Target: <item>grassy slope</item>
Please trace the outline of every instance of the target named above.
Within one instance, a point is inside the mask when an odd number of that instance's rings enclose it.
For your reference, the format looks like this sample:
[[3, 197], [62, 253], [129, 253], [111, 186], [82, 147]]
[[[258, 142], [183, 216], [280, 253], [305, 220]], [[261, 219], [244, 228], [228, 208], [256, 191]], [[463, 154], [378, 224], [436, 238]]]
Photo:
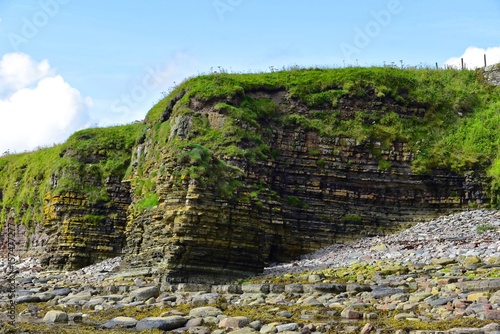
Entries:
[[[127, 125], [105, 128], [94, 128], [80, 131], [71, 136], [64, 144], [31, 152], [0, 157], [0, 190], [2, 194], [0, 204], [1, 222], [13, 207], [24, 224], [28, 225], [33, 221], [42, 221], [42, 208], [46, 193], [59, 194], [70, 191], [83, 192], [93, 201], [106, 201], [106, 195], [98, 185], [85, 184], [84, 179], [89, 175], [95, 176], [103, 181], [110, 176], [123, 177], [129, 165], [131, 151], [138, 135], [142, 129], [142, 124]], [[57, 186], [51, 183], [57, 176]]]
[[[345, 135], [361, 140], [381, 141], [383, 145], [395, 140], [407, 142], [411, 150], [417, 153], [413, 165], [414, 171], [424, 173], [435, 167], [448, 168], [460, 173], [472, 168], [485, 169], [491, 178], [492, 195], [500, 192], [500, 135], [498, 131], [500, 102], [499, 89], [485, 84], [480, 73], [472, 71], [440, 70], [404, 70], [388, 68], [346, 68], [342, 69], [305, 69], [253, 74], [237, 74], [217, 73], [193, 78], [182, 83], [168, 96], [151, 109], [146, 118], [146, 123], [157, 149], [164, 146], [170, 133], [170, 121], [160, 122], [162, 114], [172, 98], [185, 92], [172, 115], [193, 114], [193, 137], [184, 141], [174, 140], [167, 143], [167, 148], [179, 156], [179, 163], [184, 165], [184, 170], [175, 171], [180, 178], [187, 176], [215, 181], [211, 171], [228, 174], [228, 179], [236, 180], [239, 172], [228, 167], [212, 156], [242, 156], [252, 161], [273, 158], [273, 154], [262, 138], [270, 123], [275, 122], [291, 127], [301, 126], [316, 130], [325, 136]], [[100, 188], [90, 185], [81, 188], [82, 176], [92, 173], [103, 179], [111, 175], [123, 176], [128, 166], [131, 150], [138, 136], [144, 136], [143, 125], [135, 124], [101, 129], [90, 129], [77, 132], [64, 144], [28, 153], [0, 157], [0, 186], [1, 194], [0, 209], [2, 222], [10, 207], [22, 214], [22, 221], [27, 224], [33, 220], [40, 221], [45, 193], [60, 193], [73, 190], [83, 191], [96, 201], [107, 200]], [[415, 116], [402, 117], [389, 110], [371, 114], [357, 112], [353, 119], [342, 118], [336, 108], [338, 100], [345, 97], [392, 102], [405, 106], [425, 107], [427, 111], [422, 119]], [[272, 100], [250, 98], [248, 93], [256, 90], [275, 91], [281, 90], [304, 103], [312, 112], [306, 116], [297, 114], [278, 115]], [[211, 129], [207, 121], [188, 108], [192, 98], [202, 102], [215, 102], [217, 108], [228, 116], [223, 129]], [[140, 196], [147, 202], [155, 203], [154, 184], [148, 181], [149, 175], [142, 175], [142, 180], [137, 181]], [[54, 190], [50, 184], [52, 174], [60, 178]], [[226, 184], [227, 195], [238, 184]], [[492, 204], [499, 202], [495, 194]]]
[[[348, 136], [361, 140], [380, 141], [383, 147], [396, 140], [408, 143], [408, 148], [414, 152], [413, 170], [417, 173], [428, 173], [434, 168], [448, 168], [459, 174], [471, 169], [485, 170], [492, 179], [491, 186], [493, 204], [497, 205], [500, 177], [500, 135], [496, 129], [500, 123], [499, 111], [500, 107], [499, 89], [484, 82], [481, 72], [475, 71], [440, 70], [405, 70], [389, 68], [346, 68], [342, 69], [304, 69], [254, 74], [238, 74], [216, 73], [190, 79], [182, 84], [147, 114], [146, 121], [152, 129], [156, 140], [164, 143], [170, 126], [168, 121], [161, 123], [162, 114], [171, 99], [185, 93], [171, 115], [190, 114], [194, 116], [194, 132], [197, 136], [187, 141], [175, 141], [166, 143], [171, 150], [187, 143], [201, 144], [217, 156], [234, 155], [257, 159], [272, 159], [273, 154], [266, 145], [262, 136], [271, 121], [294, 127], [301, 126], [316, 130], [324, 136]], [[346, 97], [353, 99], [375, 100], [384, 103], [396, 103], [402, 106], [425, 108], [426, 112], [424, 116], [408, 115], [404, 117], [384, 108], [380, 111], [371, 113], [356, 112], [352, 119], [342, 118], [336, 107], [339, 99]], [[274, 91], [285, 90], [289, 95], [305, 104], [312, 111], [308, 116], [296, 114], [277, 115], [272, 100], [250, 98], [249, 93], [257, 90]], [[229, 117], [223, 129], [217, 130], [209, 128], [207, 121], [192, 112], [189, 108], [192, 99], [202, 102], [216, 102], [216, 107]], [[247, 149], [242, 149], [238, 143], [246, 142]]]

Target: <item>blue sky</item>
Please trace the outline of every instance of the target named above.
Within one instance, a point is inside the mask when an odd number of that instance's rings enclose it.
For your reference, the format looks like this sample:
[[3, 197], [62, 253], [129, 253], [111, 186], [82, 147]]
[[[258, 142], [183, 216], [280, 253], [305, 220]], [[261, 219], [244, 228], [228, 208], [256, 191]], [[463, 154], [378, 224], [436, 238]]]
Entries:
[[500, 62], [500, 0], [454, 1], [366, 0], [335, 1], [331, 0], [267, 0], [146, 0], [142, 1], [120, 0], [0, 0], [0, 152], [19, 152], [64, 141], [72, 132], [85, 127], [121, 124], [143, 119], [149, 108], [176, 84], [189, 77], [221, 68], [234, 72], [269, 71], [270, 67], [279, 68], [293, 66], [369, 66], [395, 63], [412, 66], [455, 64], [463, 56], [470, 67], [479, 66], [484, 62], [482, 54], [487, 53], [489, 62]]

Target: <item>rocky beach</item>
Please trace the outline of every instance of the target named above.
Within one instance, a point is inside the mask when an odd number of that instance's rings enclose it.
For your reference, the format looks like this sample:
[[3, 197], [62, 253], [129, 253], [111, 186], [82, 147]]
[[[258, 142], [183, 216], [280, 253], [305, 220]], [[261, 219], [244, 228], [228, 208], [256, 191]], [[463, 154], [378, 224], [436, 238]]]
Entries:
[[[3, 333], [96, 333], [127, 333], [131, 332], [158, 333], [165, 331], [183, 333], [354, 333], [500, 333], [500, 212], [491, 210], [473, 210], [419, 223], [397, 234], [360, 239], [351, 243], [335, 244], [290, 263], [269, 265], [262, 275], [221, 285], [197, 284], [170, 284], [160, 279], [154, 272], [140, 275], [133, 271], [119, 271], [121, 258], [117, 257], [74, 271], [45, 271], [35, 259], [19, 259], [16, 263], [16, 322], [14, 328], [7, 323], [9, 306], [8, 293], [1, 293], [0, 306]], [[2, 272], [2, 286], [5, 286], [6, 260], [1, 261]]]

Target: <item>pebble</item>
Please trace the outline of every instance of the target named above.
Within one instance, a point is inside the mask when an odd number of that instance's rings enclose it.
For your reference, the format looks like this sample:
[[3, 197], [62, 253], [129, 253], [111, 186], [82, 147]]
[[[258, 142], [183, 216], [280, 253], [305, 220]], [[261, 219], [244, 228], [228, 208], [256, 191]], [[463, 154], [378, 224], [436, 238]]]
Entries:
[[[23, 306], [22, 316], [25, 321], [76, 324], [85, 323], [90, 314], [111, 309], [118, 310], [126, 306], [147, 310], [165, 306], [174, 307], [185, 305], [190, 307], [166, 312], [160, 316], [138, 319], [127, 317], [116, 317], [102, 322], [101, 329], [126, 328], [138, 331], [154, 328], [171, 331], [201, 334], [212, 333], [319, 333], [334, 332], [332, 328], [342, 321], [380, 319], [380, 311], [391, 312], [393, 319], [417, 322], [454, 319], [463, 317], [500, 321], [500, 277], [481, 278], [481, 273], [500, 272], [500, 212], [489, 210], [477, 210], [438, 218], [393, 235], [367, 238], [343, 245], [333, 245], [291, 263], [274, 265], [266, 268], [261, 284], [231, 284], [215, 286], [183, 283], [161, 292], [158, 278], [151, 277], [119, 277], [110, 273], [122, 262], [120, 258], [109, 259], [82, 269], [66, 273], [41, 272], [36, 260], [26, 259], [15, 265], [18, 272], [16, 303]], [[239, 306], [263, 307], [263, 311], [275, 316], [276, 322], [246, 316], [231, 316], [228, 311]], [[319, 271], [328, 268], [347, 268], [353, 272], [343, 284], [333, 280]], [[347, 324], [344, 332], [367, 333], [378, 331], [372, 324], [366, 323], [364, 327]], [[499, 333], [500, 329], [492, 325], [484, 329], [459, 329], [459, 333]], [[6, 293], [0, 293], [0, 319], [6, 318]], [[373, 277], [355, 271], [364, 266], [378, 267]], [[269, 283], [275, 275], [282, 275], [291, 281], [280, 284]], [[83, 313], [67, 314], [59, 309], [73, 307]], [[42, 312], [33, 304], [43, 302], [51, 310]], [[287, 307], [298, 307], [299, 311], [289, 311]], [[430, 332], [416, 330], [413, 334]], [[6, 264], [0, 260], [0, 268]]]
[[397, 260], [403, 263], [411, 262], [428, 264], [432, 261], [442, 261], [442, 264], [452, 263], [460, 255], [471, 256], [470, 261], [480, 260], [487, 261], [490, 256], [496, 261], [500, 255], [500, 213], [495, 210], [483, 210], [469, 211], [441, 217], [431, 221], [419, 223], [408, 229], [393, 235], [360, 239], [351, 243], [341, 244], [335, 244], [303, 257], [302, 260], [290, 263], [278, 264], [265, 268], [265, 274], [274, 275], [324, 268], [345, 266], [354, 261], [364, 261], [372, 264], [385, 259]]

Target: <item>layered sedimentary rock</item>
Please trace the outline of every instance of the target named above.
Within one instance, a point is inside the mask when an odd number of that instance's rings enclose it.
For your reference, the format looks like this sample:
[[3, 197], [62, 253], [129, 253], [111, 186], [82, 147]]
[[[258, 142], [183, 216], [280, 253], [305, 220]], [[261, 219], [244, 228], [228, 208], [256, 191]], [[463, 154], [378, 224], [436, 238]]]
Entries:
[[[362, 236], [370, 236], [390, 233], [412, 222], [463, 209], [472, 204], [480, 204], [485, 200], [479, 175], [471, 173], [462, 177], [445, 170], [436, 170], [424, 175], [413, 174], [410, 167], [414, 155], [404, 142], [393, 141], [388, 145], [367, 140], [360, 142], [345, 136], [328, 137], [298, 124], [292, 125], [273, 119], [266, 119], [266, 126], [259, 129], [266, 144], [274, 154], [272, 159], [255, 161], [233, 156], [212, 156], [210, 161], [222, 160], [229, 166], [237, 166], [241, 171], [239, 178], [241, 185], [229, 196], [218, 196], [225, 176], [219, 175], [219, 180], [200, 186], [199, 182], [177, 171], [184, 168], [171, 151], [162, 148], [172, 140], [187, 141], [195, 136], [197, 131], [193, 124], [199, 118], [208, 120], [209, 127], [213, 129], [221, 128], [229, 119], [226, 113], [216, 110], [218, 101], [207, 104], [190, 101], [192, 115], [176, 115], [175, 101], [166, 108], [162, 122], [169, 122], [170, 133], [166, 142], [156, 142], [152, 134], [137, 149], [135, 154], [136, 172], [155, 181], [158, 205], [152, 208], [131, 212], [127, 228], [127, 244], [124, 268], [145, 268], [163, 275], [166, 282], [187, 281], [221, 281], [261, 271], [268, 261], [286, 261], [336, 242], [342, 242]], [[345, 119], [352, 118], [358, 112], [393, 111], [403, 116], [412, 115], [422, 116], [426, 110], [418, 106], [405, 106], [390, 102], [383, 104], [368, 97], [364, 99], [341, 99], [336, 108]], [[296, 114], [307, 116], [312, 111], [299, 101], [292, 99], [284, 92], [262, 92], [251, 93], [256, 97], [275, 101], [277, 115]], [[239, 100], [232, 100], [231, 104], [238, 106]]]
[[500, 86], [500, 64], [496, 64], [488, 66], [484, 69], [484, 76], [487, 81], [496, 86]]
[[[14, 207], [16, 223], [17, 254], [40, 256], [44, 266], [56, 268], [78, 268], [110, 256], [123, 255], [122, 269], [160, 274], [166, 282], [219, 282], [260, 272], [268, 262], [291, 260], [332, 243], [348, 241], [359, 237], [387, 234], [422, 220], [489, 203], [492, 188], [485, 171], [491, 161], [486, 155], [459, 165], [460, 174], [453, 173], [431, 155], [434, 151], [422, 143], [445, 131], [444, 126], [459, 123], [481, 102], [477, 97], [484, 81], [467, 72], [409, 72], [390, 69], [346, 69], [344, 73], [317, 70], [284, 72], [255, 78], [216, 74], [187, 82], [151, 110], [144, 123], [111, 129], [90, 129], [74, 135], [68, 143], [38, 156], [49, 160], [33, 168], [28, 159], [0, 159], [0, 212], [3, 216]], [[422, 155], [418, 148], [425, 148], [423, 163], [418, 163]], [[487, 79], [496, 83], [493, 69]], [[5, 227], [0, 234], [0, 240], [5, 240]], [[15, 175], [10, 179], [4, 176], [6, 171]], [[20, 198], [15, 194], [26, 194], [26, 199]], [[426, 85], [435, 85], [427, 91]]]
[[68, 269], [74, 269], [94, 263], [103, 259], [120, 255], [125, 241], [124, 231], [127, 219], [126, 212], [130, 203], [129, 188], [118, 179], [109, 179], [104, 186], [111, 200], [106, 203], [91, 203], [88, 197], [83, 194], [74, 192], [51, 196], [47, 193], [44, 214], [43, 232], [48, 236], [43, 248], [45, 252], [42, 256], [41, 264], [45, 266]]
[[75, 134], [64, 144], [17, 156], [8, 156], [0, 161], [0, 198], [0, 212], [4, 217], [0, 236], [0, 240], [5, 248], [8, 229], [14, 230], [15, 248], [11, 250], [11, 254], [23, 257], [29, 256], [39, 258], [44, 268], [61, 269], [71, 269], [80, 268], [106, 258], [121, 255], [125, 240], [124, 230], [127, 220], [127, 212], [131, 199], [129, 184], [122, 183], [123, 176], [130, 160], [131, 147], [135, 142], [140, 124], [126, 126], [102, 129], [89, 129]]

